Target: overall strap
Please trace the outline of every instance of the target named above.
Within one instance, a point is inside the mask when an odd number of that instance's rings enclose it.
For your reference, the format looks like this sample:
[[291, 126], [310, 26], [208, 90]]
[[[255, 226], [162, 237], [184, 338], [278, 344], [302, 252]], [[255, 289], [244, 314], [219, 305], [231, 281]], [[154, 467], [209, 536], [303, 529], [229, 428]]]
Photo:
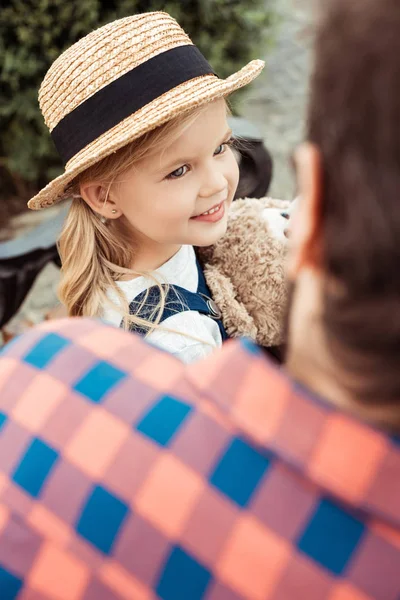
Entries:
[[[196, 311], [215, 320], [219, 327], [223, 341], [228, 338], [221, 320], [221, 314], [217, 306], [210, 296], [210, 292], [207, 286], [203, 272], [199, 263], [197, 262], [199, 281], [198, 292], [191, 292], [180, 286], [174, 285], [169, 286], [162, 284], [161, 286], [166, 294], [165, 301], [165, 305], [161, 316], [158, 322], [161, 323], [175, 314], [187, 311]], [[132, 300], [129, 306], [129, 311], [131, 315], [135, 315], [145, 320], [150, 323], [154, 323], [158, 316], [158, 312], [157, 308], [161, 300], [161, 292], [159, 286], [153, 286], [139, 294]], [[131, 324], [130, 330], [144, 336], [148, 331], [148, 327]]]
[[203, 270], [198, 259], [197, 258], [198, 280], [198, 293], [207, 298], [208, 302], [209, 302], [214, 314], [209, 316], [215, 319], [217, 323], [220, 330], [222, 341], [226, 341], [229, 337], [226, 332], [226, 331], [222, 322], [222, 314], [220, 310], [212, 298], [212, 296], [207, 284], [204, 274]]

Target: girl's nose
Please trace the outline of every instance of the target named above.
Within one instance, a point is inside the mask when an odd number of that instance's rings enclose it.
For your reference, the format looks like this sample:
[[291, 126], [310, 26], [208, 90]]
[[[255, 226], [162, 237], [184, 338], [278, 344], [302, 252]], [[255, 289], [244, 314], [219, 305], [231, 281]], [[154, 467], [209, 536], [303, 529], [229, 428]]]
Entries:
[[200, 192], [200, 196], [206, 198], [214, 196], [223, 191], [228, 187], [228, 183], [223, 173], [218, 170], [214, 168], [215, 169], [208, 169], [205, 175], [203, 184]]

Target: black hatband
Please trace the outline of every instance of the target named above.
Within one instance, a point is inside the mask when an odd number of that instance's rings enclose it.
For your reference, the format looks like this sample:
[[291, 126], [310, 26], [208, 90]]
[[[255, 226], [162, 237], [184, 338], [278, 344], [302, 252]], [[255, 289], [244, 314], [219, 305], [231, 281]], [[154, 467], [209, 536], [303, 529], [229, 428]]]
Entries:
[[64, 117], [53, 130], [51, 134], [61, 158], [66, 163], [76, 154], [107, 131], [166, 92], [189, 80], [209, 74], [214, 74], [213, 70], [195, 45], [184, 45], [166, 51], [153, 57], [120, 77], [101, 89]]

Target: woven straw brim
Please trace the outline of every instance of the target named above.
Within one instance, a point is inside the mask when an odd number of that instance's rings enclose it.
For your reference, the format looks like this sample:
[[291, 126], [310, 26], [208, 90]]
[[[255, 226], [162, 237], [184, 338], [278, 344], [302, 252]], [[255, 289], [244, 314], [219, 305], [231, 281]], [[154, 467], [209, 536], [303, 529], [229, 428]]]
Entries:
[[97, 162], [150, 131], [162, 125], [181, 114], [219, 98], [227, 96], [236, 90], [242, 88], [256, 78], [264, 68], [264, 62], [260, 60], [254, 60], [237, 72], [224, 80], [218, 78], [212, 75], [202, 76], [188, 81], [167, 92], [139, 110], [102, 135], [79, 152], [67, 163], [64, 173], [52, 181], [28, 202], [28, 208], [37, 210], [51, 206], [60, 200], [65, 190], [75, 177]]

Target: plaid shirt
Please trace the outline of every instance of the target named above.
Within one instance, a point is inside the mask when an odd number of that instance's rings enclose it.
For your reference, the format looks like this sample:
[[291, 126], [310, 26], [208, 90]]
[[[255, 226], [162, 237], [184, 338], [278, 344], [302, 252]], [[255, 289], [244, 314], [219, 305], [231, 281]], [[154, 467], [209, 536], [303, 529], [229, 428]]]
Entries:
[[229, 341], [222, 351], [188, 368], [131, 334], [90, 321], [76, 319], [50, 323], [27, 334], [6, 348], [0, 359], [0, 600], [34, 600], [201, 600], [399, 600], [400, 592], [400, 442], [343, 415], [299, 387], [267, 361], [263, 353], [248, 342]]

